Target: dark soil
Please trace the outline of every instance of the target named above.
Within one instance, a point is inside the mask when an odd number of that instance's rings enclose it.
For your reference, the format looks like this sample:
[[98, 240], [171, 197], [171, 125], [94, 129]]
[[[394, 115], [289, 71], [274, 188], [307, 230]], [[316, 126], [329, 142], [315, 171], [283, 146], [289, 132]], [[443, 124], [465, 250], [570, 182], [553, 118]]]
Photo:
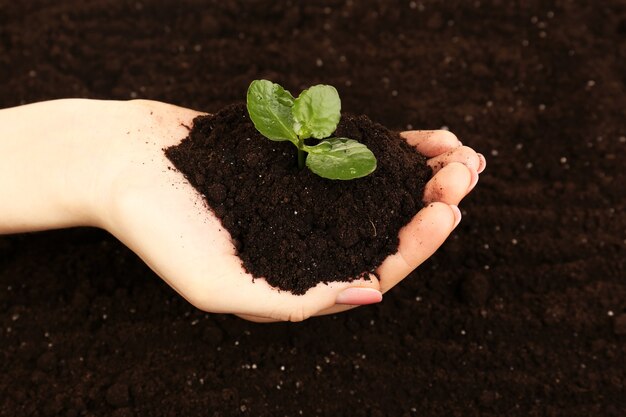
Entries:
[[112, 237], [101, 231], [83, 229], [0, 237], [0, 416], [343, 416], [505, 416], [620, 417], [626, 415], [626, 197], [624, 159], [626, 144], [626, 12], [623, 0], [587, 1], [418, 0], [393, 2], [384, 0], [298, 2], [185, 0], [180, 2], [0, 0], [0, 106], [73, 96], [115, 99], [152, 98], [213, 112], [242, 99], [251, 79], [269, 78], [294, 91], [320, 82], [338, 86], [344, 110], [366, 115], [392, 129], [449, 127], [463, 142], [486, 154], [489, 164], [473, 194], [460, 204], [464, 218], [447, 243], [412, 275], [386, 295], [381, 304], [297, 324], [255, 325], [230, 316], [205, 314], [191, 307]]
[[397, 252], [399, 231], [423, 207], [422, 198], [425, 184], [432, 175], [424, 157], [420, 155], [400, 137], [366, 118], [344, 115], [333, 136], [350, 138], [365, 144], [377, 157], [377, 170], [366, 177], [349, 181], [334, 181], [322, 178], [307, 169], [298, 169], [296, 148], [289, 142], [277, 142], [266, 139], [257, 131], [249, 118], [244, 104], [228, 106], [213, 116], [197, 117], [189, 136], [179, 145], [166, 150], [167, 155], [190, 182], [206, 199], [210, 207], [231, 235], [245, 269], [256, 278], [265, 278], [270, 285], [301, 295], [320, 282], [354, 280], [374, 271], [386, 257]]

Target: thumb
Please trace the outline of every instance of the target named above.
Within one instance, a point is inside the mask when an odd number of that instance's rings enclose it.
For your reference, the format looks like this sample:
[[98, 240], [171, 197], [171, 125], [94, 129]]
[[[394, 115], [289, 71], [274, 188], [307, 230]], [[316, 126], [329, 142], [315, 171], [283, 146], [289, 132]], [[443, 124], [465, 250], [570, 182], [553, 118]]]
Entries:
[[397, 253], [386, 258], [378, 270], [382, 285], [382, 293], [386, 292], [402, 280], [437, 250], [461, 220], [461, 214], [457, 206], [438, 202], [430, 204], [418, 212], [413, 218], [410, 223], [400, 230], [399, 236], [400, 242]]
[[234, 312], [238, 316], [254, 322], [267, 322], [284, 321], [299, 322], [313, 316], [346, 310], [352, 306], [376, 303], [382, 301], [382, 296], [378, 279], [371, 274], [366, 278], [357, 279], [351, 282], [337, 282], [321, 283], [307, 291], [304, 295], [296, 295], [278, 290], [270, 286], [263, 279], [255, 280], [254, 287], [258, 287], [258, 291], [246, 291], [245, 298], [256, 298], [255, 304], [249, 304], [252, 300], [238, 300], [237, 306], [243, 307]]

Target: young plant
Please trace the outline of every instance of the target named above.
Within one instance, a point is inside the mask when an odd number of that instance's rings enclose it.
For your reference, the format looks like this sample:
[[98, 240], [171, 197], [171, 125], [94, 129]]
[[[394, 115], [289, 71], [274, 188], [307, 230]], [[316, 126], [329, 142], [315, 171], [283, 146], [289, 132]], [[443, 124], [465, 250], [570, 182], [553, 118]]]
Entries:
[[[364, 145], [355, 140], [341, 137], [329, 137], [335, 130], [340, 119], [341, 102], [337, 90], [330, 85], [317, 85], [303, 91], [295, 98], [281, 86], [267, 80], [255, 80], [250, 84], [247, 94], [247, 107], [249, 115], [257, 130], [268, 139], [275, 141], [289, 141], [297, 147], [299, 168], [306, 166], [317, 175], [330, 179], [348, 180], [366, 176], [376, 170], [376, 159], [373, 153]], [[307, 138], [324, 139], [320, 142], [310, 146], [305, 143]]]

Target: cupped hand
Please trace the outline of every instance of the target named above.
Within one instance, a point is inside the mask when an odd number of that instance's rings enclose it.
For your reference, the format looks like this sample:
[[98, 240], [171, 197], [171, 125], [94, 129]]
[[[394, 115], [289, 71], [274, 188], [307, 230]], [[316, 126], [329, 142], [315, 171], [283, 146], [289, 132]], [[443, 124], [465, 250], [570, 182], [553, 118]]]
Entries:
[[411, 131], [401, 133], [407, 142], [426, 157], [435, 174], [426, 186], [424, 200], [426, 204], [400, 232], [398, 252], [386, 258], [376, 272], [378, 276], [347, 282], [320, 283], [305, 294], [297, 296], [272, 287], [263, 279], [255, 279], [243, 269], [228, 233], [207, 207], [202, 197], [173, 166], [163, 153], [163, 148], [178, 144], [186, 136], [194, 118], [202, 113], [158, 102], [137, 100], [120, 104], [127, 107], [122, 116], [110, 121], [112, 130], [117, 126], [123, 139], [115, 142], [112, 167], [101, 175], [100, 183], [109, 184], [98, 217], [98, 225], [108, 230], [140, 256], [166, 282], [193, 305], [208, 312], [232, 313], [253, 321], [300, 321], [313, 316], [339, 312], [360, 305], [379, 302], [383, 294], [397, 284], [429, 257], [444, 241], [460, 221], [462, 215], [456, 205], [476, 186], [479, 174], [485, 167], [485, 159], [470, 148], [462, 145], [452, 133], [445, 131]]

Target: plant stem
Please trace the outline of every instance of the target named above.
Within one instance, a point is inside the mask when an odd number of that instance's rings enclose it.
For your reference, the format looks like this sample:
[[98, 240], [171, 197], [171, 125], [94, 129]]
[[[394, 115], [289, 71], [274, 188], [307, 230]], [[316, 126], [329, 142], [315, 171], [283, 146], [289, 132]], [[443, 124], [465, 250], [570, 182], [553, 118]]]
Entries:
[[298, 136], [297, 144], [298, 152], [298, 165], [299, 169], [303, 169], [305, 166], [306, 155], [304, 150], [303, 149], [305, 145], [304, 143], [304, 139]]
[[299, 169], [303, 169], [305, 167], [305, 163], [306, 155], [305, 151], [301, 149], [298, 149], [298, 165]]

